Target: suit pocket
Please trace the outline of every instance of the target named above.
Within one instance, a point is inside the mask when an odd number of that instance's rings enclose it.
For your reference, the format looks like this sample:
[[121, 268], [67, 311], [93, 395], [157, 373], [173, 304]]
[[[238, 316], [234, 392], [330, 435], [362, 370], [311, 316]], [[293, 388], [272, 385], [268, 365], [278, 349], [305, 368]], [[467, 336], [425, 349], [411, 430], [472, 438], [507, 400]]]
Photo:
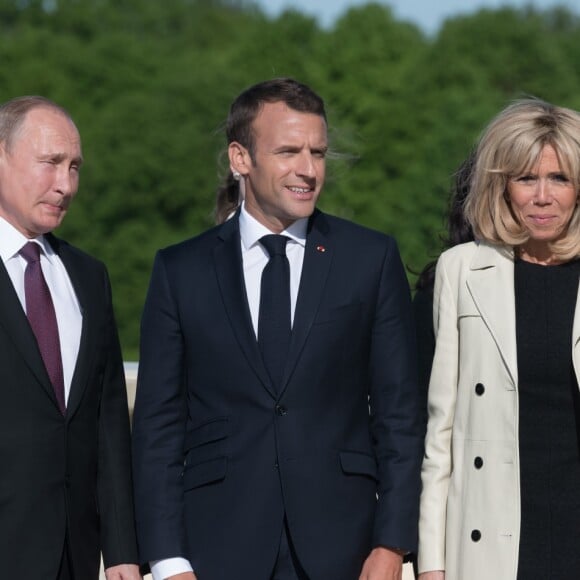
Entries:
[[184, 490], [186, 491], [211, 483], [220, 481], [225, 478], [227, 470], [227, 457], [217, 457], [191, 466], [186, 466], [183, 476], [183, 480]]
[[229, 424], [228, 417], [219, 417], [210, 420], [189, 431], [186, 436], [185, 443], [185, 450], [186, 452], [197, 447], [225, 439], [229, 433]]
[[352, 451], [341, 451], [339, 454], [340, 462], [343, 472], [349, 475], [364, 475], [372, 478], [378, 480], [377, 465], [374, 457], [365, 453]]
[[472, 302], [466, 301], [461, 302], [463, 303], [458, 304], [457, 313], [457, 318], [481, 317], [480, 313], [476, 307]]
[[185, 441], [185, 455], [183, 479], [185, 491], [202, 485], [221, 480], [225, 477], [227, 466], [226, 444], [229, 433], [229, 424], [228, 417], [218, 417], [204, 423], [189, 431]]

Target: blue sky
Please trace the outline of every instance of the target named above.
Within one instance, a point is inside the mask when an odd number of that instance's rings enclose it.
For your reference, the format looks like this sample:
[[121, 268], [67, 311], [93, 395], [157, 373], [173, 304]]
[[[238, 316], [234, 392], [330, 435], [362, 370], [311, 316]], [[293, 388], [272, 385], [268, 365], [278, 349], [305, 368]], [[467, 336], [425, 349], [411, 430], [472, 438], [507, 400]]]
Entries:
[[[397, 18], [415, 23], [428, 33], [436, 32], [440, 25], [447, 17], [462, 13], [469, 13], [484, 7], [493, 8], [504, 6], [522, 7], [531, 5], [540, 9], [549, 8], [557, 6], [565, 6], [575, 13], [580, 13], [577, 0], [406, 0], [379, 0], [379, 3], [391, 6]], [[342, 14], [350, 7], [367, 4], [370, 0], [255, 0], [262, 8], [265, 13], [275, 16], [286, 8], [293, 8], [317, 18], [320, 24], [327, 26], [332, 24], [336, 18]]]

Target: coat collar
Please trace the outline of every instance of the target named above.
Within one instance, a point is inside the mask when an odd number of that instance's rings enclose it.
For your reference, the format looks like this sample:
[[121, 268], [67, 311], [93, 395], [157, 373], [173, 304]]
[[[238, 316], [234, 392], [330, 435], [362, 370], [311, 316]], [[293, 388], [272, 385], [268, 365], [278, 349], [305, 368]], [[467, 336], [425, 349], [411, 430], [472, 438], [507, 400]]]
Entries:
[[213, 256], [219, 286], [223, 303], [231, 325], [241, 350], [265, 387], [274, 396], [276, 396], [269, 383], [268, 374], [262, 359], [253, 329], [249, 307], [246, 295], [242, 262], [239, 226], [239, 217], [240, 211], [239, 208], [235, 215], [222, 225], [218, 232], [218, 238], [222, 242], [214, 247]]
[[273, 389], [261, 356], [252, 325], [245, 287], [241, 253], [238, 210], [237, 214], [222, 225], [218, 232], [218, 238], [223, 242], [214, 248], [214, 261], [223, 302], [239, 346], [266, 389], [276, 399], [282, 395], [297, 363], [315, 318], [333, 257], [333, 247], [329, 240], [329, 225], [324, 214], [316, 210], [309, 220], [301, 279], [296, 306], [291, 341], [282, 381], [278, 393]]
[[34, 335], [8, 273], [4, 265], [0, 259], [0, 325], [33, 374], [45, 390], [57, 407], [56, 398], [45, 367]]
[[513, 252], [484, 242], [479, 242], [471, 260], [466, 282], [468, 289], [477, 308], [484, 322], [488, 328], [497, 346], [512, 379], [514, 386], [518, 384], [515, 315], [514, 269], [514, 259]]
[[297, 300], [290, 346], [283, 379], [281, 393], [285, 389], [292, 374], [297, 364], [311, 329], [321, 301], [330, 269], [334, 256], [334, 246], [332, 242], [331, 233], [328, 221], [322, 212], [315, 210], [309, 221], [300, 285]]
[[[516, 330], [515, 323], [514, 254], [511, 250], [479, 241], [469, 266], [469, 272], [467, 278], [467, 287], [477, 308], [496, 343], [514, 384], [518, 385]], [[576, 376], [580, 378], [580, 283], [579, 285], [574, 315], [572, 353]]]
[[[86, 258], [76, 251], [67, 243], [48, 233], [46, 238], [64, 265], [76, 295], [82, 315], [82, 327], [78, 354], [71, 382], [66, 415], [67, 420], [71, 418], [78, 407], [85, 389], [91, 379], [90, 372], [93, 367], [92, 362], [97, 352], [97, 345], [96, 341], [97, 333], [93, 331], [99, 327], [99, 323], [94, 305], [103, 303], [102, 296], [96, 296], [92, 293], [104, 291], [102, 286], [96, 287], [87, 281], [91, 280], [90, 273], [86, 271]], [[98, 316], [105, 315], [99, 311]]]
[[[0, 260], [0, 323], [27, 365], [58, 409], [53, 388], [42, 360], [35, 337], [5, 267]], [[85, 306], [90, 302], [86, 295], [87, 288], [82, 271], [68, 245], [51, 234], [46, 234], [45, 240], [62, 261], [67, 271], [83, 312], [81, 342], [70, 389], [66, 418], [70, 418], [82, 396], [83, 391], [88, 379], [83, 372], [90, 368], [86, 359], [94, 354], [95, 346], [88, 330], [91, 326], [87, 321], [86, 317], [91, 315], [91, 310]]]

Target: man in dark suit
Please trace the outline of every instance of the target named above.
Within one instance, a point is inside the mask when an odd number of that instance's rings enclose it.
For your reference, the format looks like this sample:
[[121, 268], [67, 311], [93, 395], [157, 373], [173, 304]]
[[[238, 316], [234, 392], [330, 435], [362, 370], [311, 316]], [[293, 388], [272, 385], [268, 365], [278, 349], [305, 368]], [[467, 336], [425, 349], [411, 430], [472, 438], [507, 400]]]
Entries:
[[[408, 285], [394, 239], [314, 209], [324, 182], [328, 132], [323, 101], [309, 88], [290, 79], [276, 79], [250, 87], [232, 103], [227, 125], [231, 185], [238, 180], [233, 198], [227, 191], [222, 199], [231, 200], [244, 190], [244, 202], [231, 219], [199, 236], [157, 253], [143, 316], [140, 364], [134, 423], [134, 462], [137, 526], [141, 560], [152, 565], [154, 579], [245, 580], [309, 579], [314, 580], [399, 579], [402, 573], [402, 554], [415, 549], [423, 432], [415, 367], [415, 346]], [[275, 248], [282, 234], [282, 250]]]
[[68, 113], [54, 103], [41, 97], [21, 97], [0, 105], [0, 343], [0, 424], [3, 430], [0, 439], [0, 575], [4, 578], [27, 580], [97, 580], [99, 573], [101, 548], [108, 580], [133, 580], [140, 578], [137, 561], [131, 482], [129, 418], [121, 355], [112, 308], [108, 277], [104, 265], [49, 233], [60, 225], [77, 190], [82, 154], [79, 134]]

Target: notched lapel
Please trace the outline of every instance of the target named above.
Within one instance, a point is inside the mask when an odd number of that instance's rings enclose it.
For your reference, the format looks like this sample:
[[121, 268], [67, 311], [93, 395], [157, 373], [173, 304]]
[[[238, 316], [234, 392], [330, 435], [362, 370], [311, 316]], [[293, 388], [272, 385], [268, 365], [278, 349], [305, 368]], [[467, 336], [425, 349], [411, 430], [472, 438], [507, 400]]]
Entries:
[[36, 339], [4, 264], [0, 260], [0, 324], [4, 329], [7, 335], [21, 355], [26, 364], [57, 407], [58, 406], [52, 385], [41, 356]]
[[223, 302], [239, 346], [267, 390], [276, 399], [276, 394], [271, 385], [268, 374], [262, 359], [252, 324], [244, 282], [238, 219], [236, 215], [223, 225], [219, 238], [223, 241], [214, 248], [214, 261], [219, 285]]
[[580, 279], [579, 282], [579, 287], [577, 293], [577, 297], [573, 325], [573, 332], [572, 336], [573, 340], [573, 364], [577, 380], [580, 386], [580, 313]]
[[517, 356], [515, 316], [514, 267], [513, 256], [487, 244], [480, 243], [472, 260], [467, 278], [467, 285], [476, 306], [495, 341], [501, 356], [511, 376], [514, 386], [517, 386]]
[[316, 211], [310, 220], [298, 293], [290, 346], [280, 391], [281, 394], [286, 387], [293, 370], [297, 363], [319, 308], [334, 255], [334, 250], [331, 240], [327, 237], [328, 225], [322, 213]]
[[95, 315], [95, 305], [103, 303], [102, 297], [91, 297], [92, 292], [104, 291], [104, 288], [96, 287], [89, 281], [93, 279], [85, 274], [83, 264], [74, 253], [70, 251], [68, 245], [51, 236], [47, 238], [63, 263], [75, 292], [82, 314], [82, 324], [79, 348], [71, 383], [67, 406], [66, 418], [70, 419], [81, 401], [83, 393], [91, 378], [89, 374], [92, 367], [97, 346], [96, 341], [99, 325]]

